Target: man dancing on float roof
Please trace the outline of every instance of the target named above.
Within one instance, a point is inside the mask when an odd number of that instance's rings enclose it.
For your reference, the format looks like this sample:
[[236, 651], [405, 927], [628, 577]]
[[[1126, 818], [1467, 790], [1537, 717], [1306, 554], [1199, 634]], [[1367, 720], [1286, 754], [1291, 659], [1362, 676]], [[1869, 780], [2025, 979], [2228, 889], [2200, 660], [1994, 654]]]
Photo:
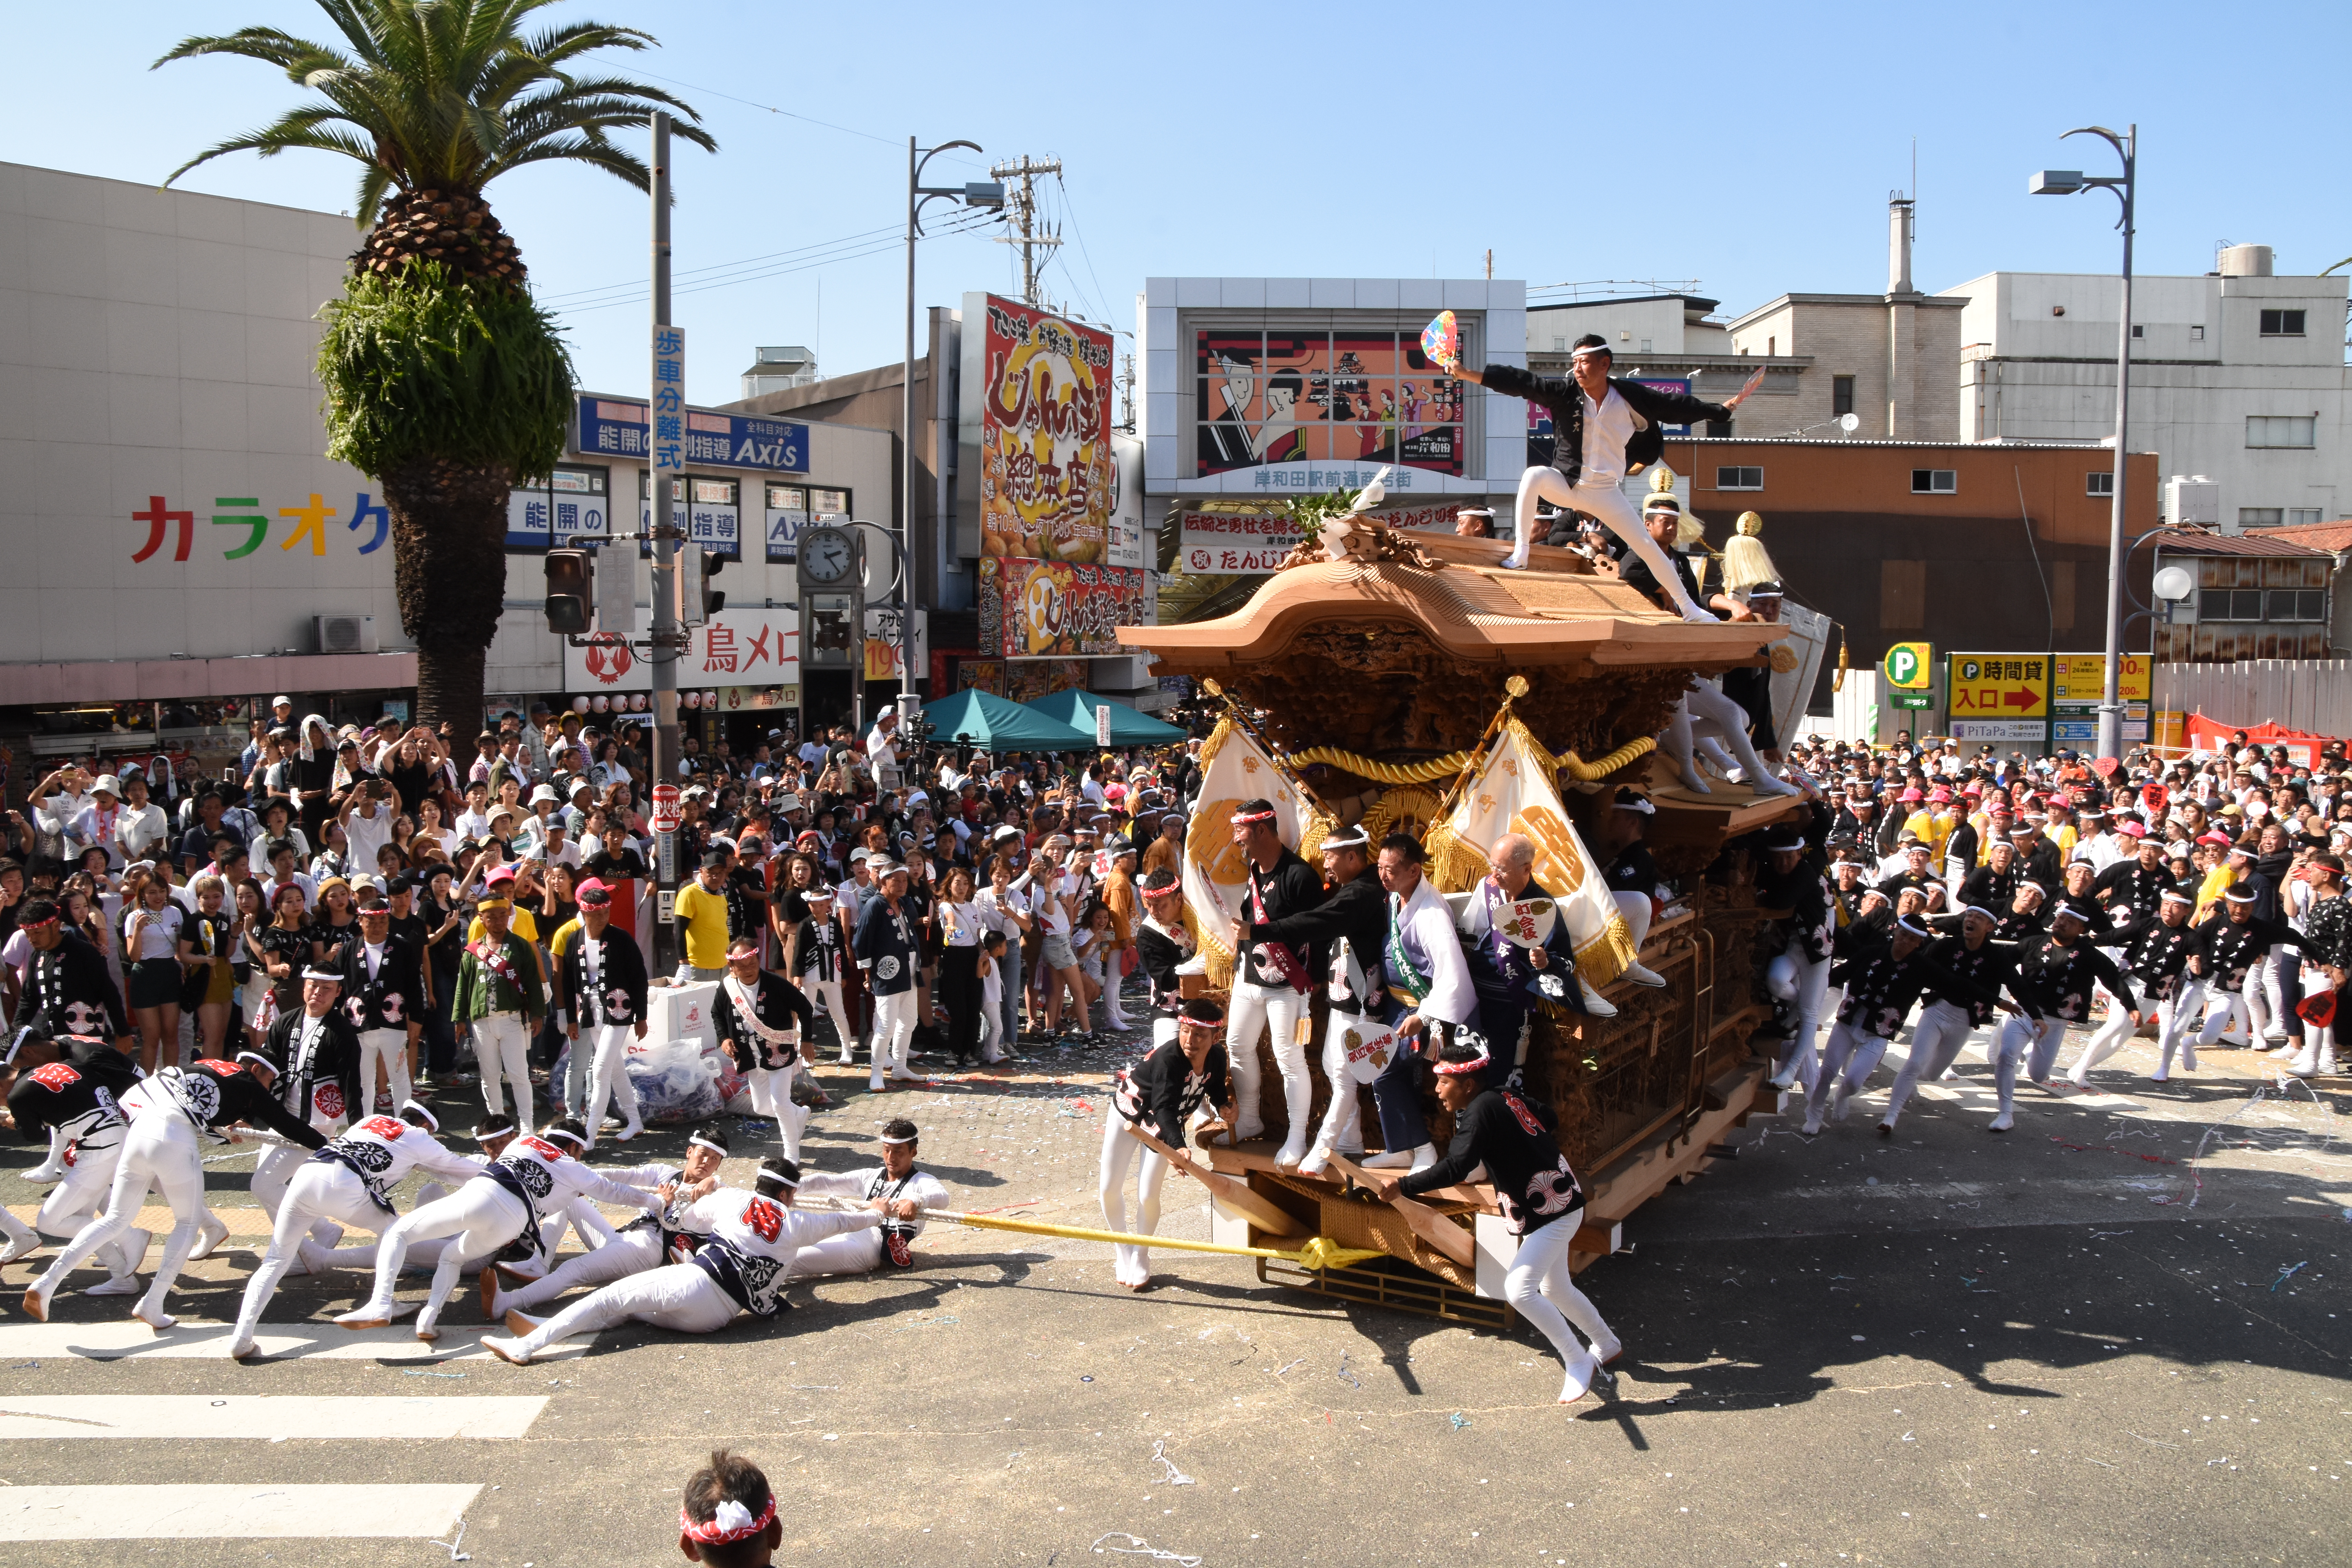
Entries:
[[1717, 405], [1611, 375], [1614, 354], [1604, 338], [1588, 332], [1572, 345], [1570, 378], [1541, 377], [1516, 365], [1488, 364], [1482, 372], [1464, 367], [1455, 373], [1464, 380], [1544, 406], [1553, 414], [1555, 453], [1551, 467], [1527, 468], [1517, 490], [1517, 536], [1506, 566], [1525, 567], [1533, 541], [1538, 500], [1547, 500], [1597, 518], [1650, 568], [1686, 621], [1716, 620], [1691, 599], [1664, 553], [1646, 533], [1635, 504], [1618, 489], [1623, 477], [1662, 456], [1664, 425], [1729, 420], [1733, 412], [1761, 382], [1761, 369], [1726, 404]]

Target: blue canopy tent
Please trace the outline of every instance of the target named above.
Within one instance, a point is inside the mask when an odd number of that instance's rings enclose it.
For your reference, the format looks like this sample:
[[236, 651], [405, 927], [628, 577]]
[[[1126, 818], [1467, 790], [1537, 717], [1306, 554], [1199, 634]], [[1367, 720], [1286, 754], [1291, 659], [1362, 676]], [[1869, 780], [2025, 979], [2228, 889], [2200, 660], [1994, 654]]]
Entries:
[[923, 715], [938, 741], [966, 743], [991, 751], [1066, 752], [1092, 750], [1096, 747], [1091, 727], [1083, 731], [1007, 699], [976, 689], [967, 689], [924, 707]]
[[1024, 706], [1058, 723], [1078, 730], [1091, 738], [1097, 737], [1096, 710], [1108, 709], [1110, 714], [1109, 743], [1118, 746], [1174, 744], [1185, 741], [1189, 732], [1183, 729], [1154, 719], [1128, 705], [1080, 689], [1072, 689], [1033, 700]]

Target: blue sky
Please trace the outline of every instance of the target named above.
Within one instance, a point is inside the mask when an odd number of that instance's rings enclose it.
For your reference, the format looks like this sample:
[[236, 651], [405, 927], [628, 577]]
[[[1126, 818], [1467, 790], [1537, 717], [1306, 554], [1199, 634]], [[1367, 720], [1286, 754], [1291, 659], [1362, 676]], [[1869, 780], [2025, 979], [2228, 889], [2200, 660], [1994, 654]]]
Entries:
[[[721, 0], [584, 0], [553, 13], [644, 26], [663, 47], [614, 63], [663, 80], [702, 111], [721, 152], [680, 151], [676, 240], [694, 399], [729, 400], [756, 343], [814, 342], [835, 374], [898, 358], [902, 324], [904, 137], [979, 142], [992, 157], [1058, 154], [1068, 173], [1051, 198], [1069, 240], [1046, 277], [1055, 297], [1125, 330], [1146, 275], [1476, 276], [1491, 246], [1496, 275], [1538, 283], [1603, 279], [1696, 279], [1734, 311], [1784, 292], [1883, 289], [1886, 195], [1918, 176], [1918, 286], [1937, 290], [1993, 268], [2112, 271], [2117, 254], [2110, 197], [2031, 198], [2033, 168], [2109, 166], [2104, 145], [2057, 140], [2073, 124], [2139, 122], [2143, 138], [2141, 271], [2204, 273], [2220, 240], [2273, 244], [2282, 271], [2316, 271], [2352, 252], [2338, 87], [2352, 6], [2286, 4], [2243, 12], [2173, 4], [1901, 6], [1166, 5], [782, 6]], [[225, 58], [147, 67], [182, 36], [263, 23], [323, 39], [331, 30], [308, 0], [116, 0], [101, 8], [28, 7], [11, 18], [16, 106], [0, 158], [129, 180], [157, 181], [195, 150], [267, 120], [304, 95], [264, 65]], [[645, 305], [580, 309], [646, 276], [645, 199], [601, 173], [545, 168], [513, 174], [490, 192], [545, 298], [562, 310], [587, 384], [628, 392], [645, 380]], [[326, 154], [233, 155], [188, 175], [187, 188], [334, 211], [350, 206], [354, 166]], [[982, 232], [929, 242], [919, 258], [922, 302], [952, 303], [964, 289], [1018, 288], [1011, 253]], [[685, 292], [693, 270], [760, 258], [730, 286]], [[941, 160], [935, 183], [984, 177], [983, 163]]]

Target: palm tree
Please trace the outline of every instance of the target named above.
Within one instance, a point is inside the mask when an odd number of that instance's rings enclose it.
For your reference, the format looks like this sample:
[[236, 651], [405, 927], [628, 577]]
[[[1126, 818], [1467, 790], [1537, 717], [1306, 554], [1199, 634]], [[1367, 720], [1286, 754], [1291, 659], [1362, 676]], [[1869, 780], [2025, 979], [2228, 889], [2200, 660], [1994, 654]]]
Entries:
[[[643, 160], [607, 139], [609, 130], [643, 126], [656, 104], [700, 118], [671, 94], [620, 77], [573, 74], [574, 63], [599, 48], [643, 49], [656, 41], [642, 30], [581, 21], [524, 36], [524, 20], [556, 0], [318, 0], [346, 45], [341, 49], [265, 26], [184, 40], [155, 64], [211, 54], [266, 60], [320, 99], [198, 154], [166, 180], [231, 152], [330, 151], [361, 163], [355, 220], [367, 232], [341, 296], [325, 303], [319, 360], [331, 456], [380, 482], [393, 525], [396, 590], [404, 628], [418, 647], [417, 717], [472, 735], [480, 724], [485, 657], [504, 604], [506, 506], [516, 482], [546, 474], [562, 452], [574, 386], [571, 360], [551, 318], [531, 300], [520, 256], [481, 195], [488, 182], [512, 169], [553, 160], [592, 163], [646, 191], [651, 176]], [[680, 124], [677, 135], [711, 152], [716, 142], [697, 125]]]

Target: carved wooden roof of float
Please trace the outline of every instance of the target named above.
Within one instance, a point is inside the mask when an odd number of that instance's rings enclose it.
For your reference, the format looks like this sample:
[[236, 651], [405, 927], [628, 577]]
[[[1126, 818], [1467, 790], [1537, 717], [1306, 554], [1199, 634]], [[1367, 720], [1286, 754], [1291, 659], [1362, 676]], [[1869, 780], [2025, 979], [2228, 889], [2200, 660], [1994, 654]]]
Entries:
[[1591, 574], [1572, 552], [1538, 547], [1532, 571], [1509, 571], [1498, 565], [1507, 549], [1501, 542], [1417, 533], [1400, 536], [1437, 563], [1435, 571], [1401, 559], [1316, 561], [1276, 573], [1239, 611], [1191, 625], [1118, 627], [1120, 642], [1155, 655], [1158, 673], [1223, 677], [1246, 667], [1285, 658], [1302, 637], [1339, 622], [1355, 635], [1375, 635], [1383, 624], [1423, 636], [1451, 663], [1524, 669], [1571, 667], [1575, 675], [1666, 666], [1713, 673], [1752, 658], [1760, 644], [1787, 635], [1777, 626], [1689, 624], [1654, 607], [1638, 591], [1614, 578]]

